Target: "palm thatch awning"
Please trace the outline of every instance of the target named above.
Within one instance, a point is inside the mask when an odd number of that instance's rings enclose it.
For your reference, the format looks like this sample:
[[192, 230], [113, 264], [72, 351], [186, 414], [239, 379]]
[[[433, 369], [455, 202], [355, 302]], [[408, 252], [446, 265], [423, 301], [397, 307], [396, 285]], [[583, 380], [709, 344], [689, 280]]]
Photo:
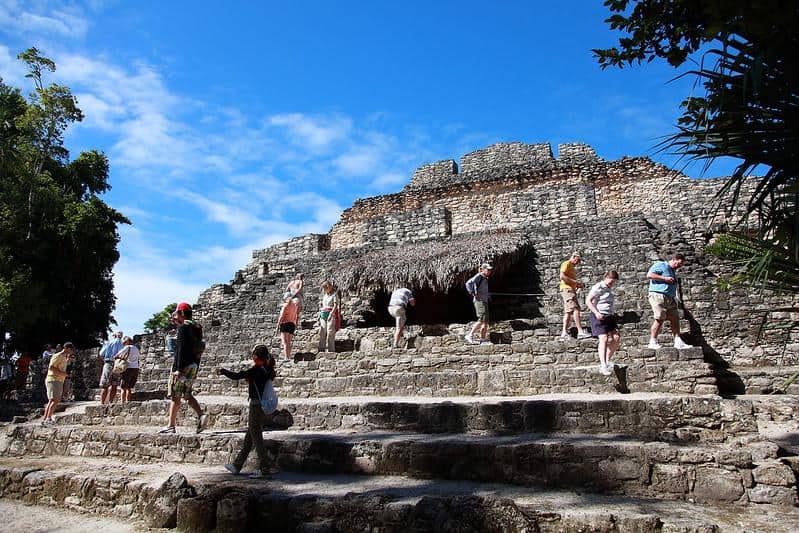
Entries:
[[421, 289], [429, 288], [437, 292], [445, 292], [451, 287], [458, 285], [462, 286], [468, 278], [476, 273], [479, 265], [485, 262], [491, 262], [495, 269], [495, 275], [501, 275], [533, 245], [526, 234], [509, 231], [495, 231], [462, 235], [448, 238], [412, 243], [404, 243], [391, 247], [369, 251], [359, 257], [344, 261], [330, 273], [330, 277], [339, 288], [352, 292], [360, 292], [365, 289], [380, 290], [392, 290], [398, 287]]

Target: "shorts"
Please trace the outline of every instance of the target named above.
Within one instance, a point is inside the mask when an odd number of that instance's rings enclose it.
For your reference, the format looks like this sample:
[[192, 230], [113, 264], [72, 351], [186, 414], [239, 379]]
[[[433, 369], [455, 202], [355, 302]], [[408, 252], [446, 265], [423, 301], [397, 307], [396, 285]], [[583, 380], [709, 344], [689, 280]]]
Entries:
[[56, 400], [60, 401], [62, 397], [63, 393], [63, 389], [64, 383], [59, 381], [46, 381], [46, 388], [48, 400]]
[[617, 322], [615, 316], [611, 315], [603, 315], [605, 320], [598, 320], [592, 312], [589, 317], [592, 333], [595, 336], [603, 335], [618, 330]]
[[109, 386], [117, 386], [120, 384], [121, 376], [113, 373], [113, 362], [105, 362], [103, 367], [99, 385], [101, 388], [105, 388]]
[[175, 399], [180, 398], [189, 399], [193, 397], [192, 391], [193, 385], [197, 375], [198, 368], [196, 364], [192, 364], [180, 370], [180, 376], [176, 378], [174, 374], [170, 374], [167, 393], [170, 398]]
[[567, 289], [561, 289], [561, 294], [563, 302], [564, 308], [564, 313], [570, 313], [581, 310], [577, 296], [575, 291], [572, 287]]
[[678, 319], [678, 306], [676, 300], [672, 297], [662, 293], [654, 292], [649, 292], [649, 302], [652, 308], [655, 320], [661, 321], [667, 319]]
[[479, 301], [476, 300], [473, 302], [476, 315], [478, 321], [489, 322], [490, 320], [489, 306], [487, 302]]
[[137, 381], [139, 376], [140, 370], [139, 368], [128, 368], [122, 373], [121, 378], [121, 388], [126, 389], [132, 389], [135, 385]]
[[388, 306], [388, 312], [391, 316], [395, 318], [396, 327], [400, 329], [404, 327], [407, 321], [407, 312], [405, 306]]
[[296, 324], [292, 322], [284, 322], [286, 323], [281, 323], [279, 326], [279, 331], [283, 333], [285, 333], [294, 334], [296, 330]]

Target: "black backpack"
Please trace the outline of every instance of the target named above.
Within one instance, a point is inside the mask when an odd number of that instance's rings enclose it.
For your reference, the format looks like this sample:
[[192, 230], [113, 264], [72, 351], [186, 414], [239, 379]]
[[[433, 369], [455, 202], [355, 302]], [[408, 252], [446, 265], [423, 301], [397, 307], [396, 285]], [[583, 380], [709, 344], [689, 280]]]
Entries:
[[192, 329], [193, 338], [194, 340], [192, 348], [192, 352], [197, 363], [199, 363], [200, 359], [206, 348], [206, 344], [203, 338], [203, 330], [201, 325], [193, 321], [189, 321], [185, 321], [189, 324]]

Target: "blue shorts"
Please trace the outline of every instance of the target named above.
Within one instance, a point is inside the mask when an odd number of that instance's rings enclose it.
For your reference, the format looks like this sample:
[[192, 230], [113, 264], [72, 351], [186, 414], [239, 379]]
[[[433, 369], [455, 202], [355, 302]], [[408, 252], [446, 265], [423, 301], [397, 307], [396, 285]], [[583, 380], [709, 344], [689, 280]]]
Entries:
[[617, 322], [615, 316], [611, 315], [604, 315], [604, 320], [598, 320], [592, 312], [589, 316], [592, 333], [595, 336], [603, 335], [618, 330]]

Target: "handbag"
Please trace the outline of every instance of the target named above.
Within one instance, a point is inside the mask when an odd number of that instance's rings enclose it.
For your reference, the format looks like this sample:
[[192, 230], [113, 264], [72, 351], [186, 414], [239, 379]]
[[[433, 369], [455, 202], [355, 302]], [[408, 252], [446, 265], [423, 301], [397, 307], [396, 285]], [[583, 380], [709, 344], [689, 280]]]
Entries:
[[[268, 379], [264, 388], [263, 395], [259, 392], [256, 385], [256, 392], [258, 393], [259, 403], [264, 413], [268, 415], [272, 413], [277, 409], [278, 399], [276, 392], [273, 387], [272, 380]], [[265, 373], [267, 369], [263, 369]]]
[[[113, 374], [120, 375], [124, 373], [128, 369], [129, 365], [127, 358], [123, 359], [115, 359], [112, 370]], [[130, 352], [130, 346], [126, 346], [127, 350], [128, 356]]]
[[112, 372], [117, 375], [123, 374], [128, 368], [129, 364], [127, 360], [121, 359], [116, 359], [113, 366]]

